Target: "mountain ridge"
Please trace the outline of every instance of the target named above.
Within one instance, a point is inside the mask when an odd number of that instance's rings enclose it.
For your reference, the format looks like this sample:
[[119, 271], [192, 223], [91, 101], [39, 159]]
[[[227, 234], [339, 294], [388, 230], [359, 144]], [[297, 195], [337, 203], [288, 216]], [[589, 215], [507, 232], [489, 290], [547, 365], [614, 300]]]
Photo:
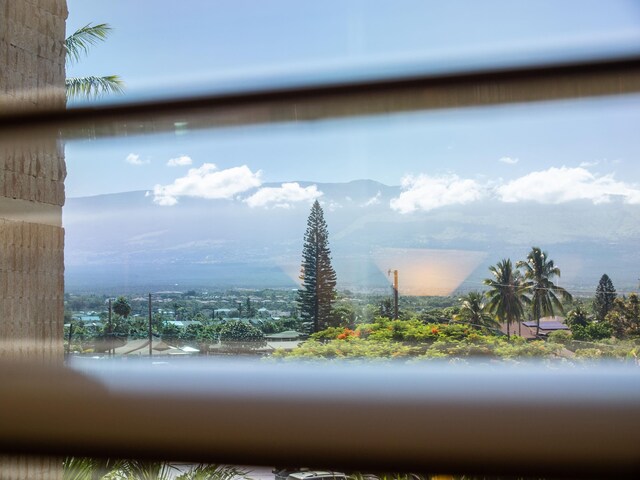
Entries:
[[[618, 202], [596, 206], [587, 201], [575, 201], [558, 206], [532, 203], [505, 203], [495, 199], [487, 199], [468, 204], [448, 205], [432, 210], [401, 214], [391, 208], [390, 201], [400, 194], [402, 188], [362, 179], [341, 183], [296, 181], [264, 183], [260, 188], [278, 188], [284, 183], [298, 183], [302, 188], [316, 185], [321, 192], [330, 234], [330, 243], [341, 288], [388, 288], [388, 282], [383, 272], [401, 261], [402, 248], [416, 256], [420, 252], [436, 252], [422, 257], [425, 273], [436, 260], [438, 252], [477, 252], [477, 266], [459, 265], [455, 268], [465, 275], [453, 289], [481, 288], [488, 266], [503, 258], [522, 259], [533, 244], [546, 249], [562, 270], [564, 284], [586, 289], [596, 285], [601, 273], [609, 273], [617, 287], [635, 288], [640, 266], [640, 256], [636, 247], [640, 238], [640, 208]], [[212, 200], [181, 196], [175, 206], [159, 206], [145, 190], [69, 198], [63, 212], [66, 240], [67, 285], [72, 289], [91, 284], [137, 286], [156, 280], [164, 285], [176, 283], [207, 286], [243, 285], [295, 287], [309, 202], [292, 203], [286, 208], [249, 207], [244, 201], [256, 188], [233, 198]], [[385, 255], [401, 256], [387, 259], [388, 266], [382, 265]]]

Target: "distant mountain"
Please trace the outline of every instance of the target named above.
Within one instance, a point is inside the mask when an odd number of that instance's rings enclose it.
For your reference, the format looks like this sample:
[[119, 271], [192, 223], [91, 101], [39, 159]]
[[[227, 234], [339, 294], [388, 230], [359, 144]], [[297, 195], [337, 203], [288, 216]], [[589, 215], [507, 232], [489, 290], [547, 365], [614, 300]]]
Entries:
[[[593, 292], [602, 273], [608, 273], [618, 289], [635, 289], [640, 271], [640, 254], [637, 247], [640, 236], [640, 208], [619, 203], [595, 205], [584, 200], [554, 206], [531, 203], [503, 203], [496, 200], [487, 200], [465, 205], [455, 205], [403, 215], [390, 208], [390, 201], [400, 195], [402, 189], [367, 180], [345, 183], [297, 182], [303, 187], [314, 185], [324, 194], [320, 197], [330, 232], [330, 242], [340, 287], [355, 289], [388, 289], [387, 269], [400, 269], [401, 292], [420, 294], [442, 294], [481, 287], [481, 282], [488, 274], [487, 267], [502, 258], [522, 259], [533, 244], [546, 249], [562, 270], [562, 284], [575, 291]], [[66, 282], [68, 290], [133, 289], [174, 286], [187, 287], [295, 287], [299, 271], [301, 250], [309, 207], [308, 201], [291, 204], [286, 208], [251, 208], [242, 200], [251, 194], [228, 200], [210, 200], [181, 197], [175, 206], [160, 206], [144, 191], [68, 199], [64, 209]], [[262, 187], [280, 187], [275, 184]]]

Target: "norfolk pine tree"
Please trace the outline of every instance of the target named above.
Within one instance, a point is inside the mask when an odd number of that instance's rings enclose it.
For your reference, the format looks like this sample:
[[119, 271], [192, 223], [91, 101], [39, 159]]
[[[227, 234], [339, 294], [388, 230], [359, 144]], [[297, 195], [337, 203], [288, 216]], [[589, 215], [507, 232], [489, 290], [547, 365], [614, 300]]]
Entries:
[[313, 323], [313, 331], [316, 332], [327, 326], [332, 310], [332, 304], [336, 296], [336, 275], [331, 263], [331, 254], [328, 243], [328, 232], [322, 209], [317, 199], [313, 205], [307, 222], [302, 255], [301, 275], [302, 285], [298, 292], [297, 302], [300, 310], [300, 317], [304, 321]]
[[603, 321], [608, 313], [613, 308], [615, 300], [617, 296], [614, 286], [610, 278], [607, 274], [603, 274], [597, 287], [593, 307], [594, 313], [598, 321]]

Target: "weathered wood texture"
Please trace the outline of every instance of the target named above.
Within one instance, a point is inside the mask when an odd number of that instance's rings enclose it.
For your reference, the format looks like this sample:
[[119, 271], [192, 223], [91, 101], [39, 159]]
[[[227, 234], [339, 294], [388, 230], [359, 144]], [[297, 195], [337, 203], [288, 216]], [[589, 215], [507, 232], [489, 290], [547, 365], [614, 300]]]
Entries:
[[[66, 175], [63, 145], [55, 135], [0, 141], [0, 362], [20, 358], [46, 363], [60, 363], [63, 357], [62, 339], [63, 317], [64, 271], [63, 254], [64, 234], [59, 221], [64, 200], [64, 180]], [[67, 12], [66, 0], [0, 0], [0, 112], [64, 109], [66, 100], [64, 91], [65, 67], [64, 41]], [[0, 479], [37, 479], [62, 478], [61, 462], [55, 459], [1, 456], [0, 461]]]

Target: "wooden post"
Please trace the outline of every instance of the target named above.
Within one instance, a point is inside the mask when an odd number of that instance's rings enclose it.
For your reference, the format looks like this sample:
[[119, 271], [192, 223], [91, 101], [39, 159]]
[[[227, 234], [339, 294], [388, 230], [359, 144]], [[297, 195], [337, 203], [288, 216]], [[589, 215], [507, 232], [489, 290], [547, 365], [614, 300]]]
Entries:
[[152, 306], [151, 293], [149, 293], [148, 296], [148, 326], [149, 348], [149, 352], [150, 358], [152, 355], [152, 339], [153, 341], [152, 332]]
[[398, 320], [399, 313], [399, 309], [398, 305], [399, 301], [398, 284], [398, 270], [394, 270], [394, 287], [393, 285], [394, 293], [394, 319]]
[[111, 356], [112, 354], [112, 302], [111, 298], [109, 298], [108, 303], [108, 355]]

